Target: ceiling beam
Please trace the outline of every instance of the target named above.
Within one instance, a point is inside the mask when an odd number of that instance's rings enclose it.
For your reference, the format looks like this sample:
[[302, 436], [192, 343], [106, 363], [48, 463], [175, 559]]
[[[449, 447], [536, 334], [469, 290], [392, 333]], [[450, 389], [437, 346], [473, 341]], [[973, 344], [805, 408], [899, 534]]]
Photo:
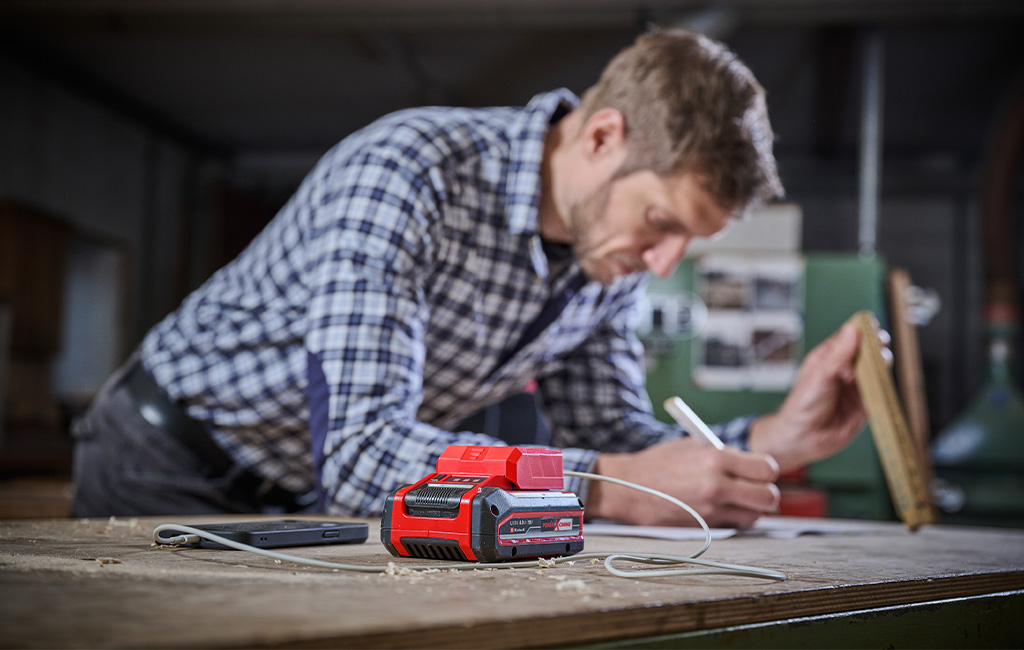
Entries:
[[[116, 21], [125, 26], [142, 30], [194, 29], [214, 31], [237, 30], [309, 31], [347, 29], [394, 29], [423, 30], [471, 28], [523, 29], [604, 28], [634, 24], [638, 14], [650, 15], [659, 24], [663, 18], [708, 10], [708, 0], [398, 0], [0, 0], [0, 15], [56, 25], [69, 30], [95, 29], [99, 25]], [[973, 19], [1024, 15], [1024, 3], [1017, 0], [732, 0], [727, 5], [746, 22], [803, 24], [816, 22], [855, 23], [883, 21]]]

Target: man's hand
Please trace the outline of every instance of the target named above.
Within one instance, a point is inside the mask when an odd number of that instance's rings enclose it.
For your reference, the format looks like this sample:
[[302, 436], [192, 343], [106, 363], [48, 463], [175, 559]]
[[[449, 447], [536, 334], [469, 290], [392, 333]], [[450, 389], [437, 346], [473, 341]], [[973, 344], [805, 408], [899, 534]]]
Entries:
[[[778, 477], [778, 464], [769, 456], [731, 448], [716, 450], [689, 437], [660, 443], [635, 453], [619, 454], [600, 454], [596, 466], [596, 473], [633, 482], [664, 492], [685, 502], [702, 515], [710, 526], [749, 527], [763, 514], [774, 511], [778, 507], [779, 491], [774, 482]], [[688, 513], [662, 499], [611, 483], [591, 481], [585, 507], [589, 516], [616, 520], [639, 525], [680, 525], [691, 526], [697, 524]]]
[[[866, 424], [866, 416], [855, 381], [854, 366], [859, 344], [859, 332], [853, 324], [847, 323], [829, 338], [813, 349], [806, 357], [798, 373], [793, 387], [777, 413], [756, 419], [751, 427], [749, 446], [751, 450], [769, 454], [777, 460], [783, 473], [834, 454], [846, 446]], [[888, 333], [879, 331], [884, 353], [888, 356]]]
[[[860, 338], [856, 326], [847, 324], [807, 354], [788, 397], [776, 413], [758, 418], [751, 427], [748, 453], [735, 449], [716, 450], [690, 438], [668, 441], [631, 454], [603, 454], [598, 457], [595, 472], [647, 486], [675, 496], [696, 509], [712, 526], [749, 527], [762, 515], [776, 510], [780, 494], [774, 482], [782, 473], [833, 454], [845, 447], [866, 424], [866, 416], [856, 384], [854, 368]], [[595, 481], [590, 484], [586, 510], [590, 516], [646, 525], [694, 525], [692, 517], [663, 500], [623, 487]], [[890, 362], [888, 333], [879, 331], [884, 353]]]

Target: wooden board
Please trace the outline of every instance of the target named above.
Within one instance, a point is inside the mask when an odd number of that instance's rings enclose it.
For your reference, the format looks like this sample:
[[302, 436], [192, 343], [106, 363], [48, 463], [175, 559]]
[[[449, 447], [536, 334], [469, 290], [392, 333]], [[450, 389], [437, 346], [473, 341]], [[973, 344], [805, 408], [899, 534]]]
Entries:
[[926, 473], [929, 474], [927, 450], [930, 438], [930, 426], [922, 361], [916, 327], [911, 321], [909, 312], [908, 295], [912, 285], [909, 273], [902, 268], [893, 268], [889, 274], [889, 299], [894, 350], [894, 368], [903, 404], [906, 410], [908, 425], [918, 447]]
[[887, 365], [882, 355], [875, 318], [870, 311], [860, 311], [850, 319], [859, 328], [860, 344], [855, 369], [857, 384], [868, 415], [871, 430], [897, 514], [912, 532], [924, 524], [935, 522], [928, 483], [921, 461], [919, 450], [909, 429]]
[[[755, 536], [714, 541], [705, 558], [777, 569], [789, 575], [785, 582], [711, 575], [631, 580], [611, 576], [601, 567], [582, 561], [573, 566], [408, 575], [369, 575], [306, 567], [234, 551], [151, 547], [152, 528], [159, 523], [203, 523], [252, 517], [0, 521], [0, 647], [34, 648], [357, 647], [405, 647], [512, 648], [561, 646], [693, 631], [923, 603], [1024, 589], [1024, 532], [933, 525], [912, 534], [897, 522], [848, 522], [848, 532], [783, 539]], [[370, 521], [370, 540], [362, 545], [292, 549], [295, 555], [368, 565], [424, 563], [390, 557], [378, 541], [379, 522]], [[689, 554], [698, 543], [590, 536], [586, 550]]]

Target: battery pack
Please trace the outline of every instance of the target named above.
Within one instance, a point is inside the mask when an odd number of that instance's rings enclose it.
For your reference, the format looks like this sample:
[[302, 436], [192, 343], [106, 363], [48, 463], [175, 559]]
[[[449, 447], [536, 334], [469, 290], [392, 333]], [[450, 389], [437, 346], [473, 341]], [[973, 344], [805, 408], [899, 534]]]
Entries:
[[450, 446], [438, 460], [436, 472], [389, 495], [382, 514], [381, 541], [393, 555], [449, 560], [493, 562], [545, 556], [563, 556], [577, 553], [583, 549], [582, 525], [584, 512], [582, 503], [576, 495], [563, 489], [561, 452], [542, 448], [517, 447]]

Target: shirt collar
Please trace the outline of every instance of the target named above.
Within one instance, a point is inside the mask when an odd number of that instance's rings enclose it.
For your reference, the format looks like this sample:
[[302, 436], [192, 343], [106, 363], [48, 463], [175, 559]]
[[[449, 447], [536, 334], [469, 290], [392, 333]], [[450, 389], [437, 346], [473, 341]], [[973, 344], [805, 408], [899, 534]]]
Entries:
[[510, 140], [509, 171], [506, 182], [509, 228], [512, 233], [537, 233], [541, 181], [540, 176], [545, 137], [552, 118], [563, 103], [573, 108], [579, 103], [577, 97], [568, 90], [560, 89], [536, 95], [510, 125], [507, 131]]
[[510, 232], [518, 234], [534, 235], [531, 245], [531, 255], [536, 272], [541, 277], [546, 277], [548, 273], [546, 256], [542, 252], [538, 229], [538, 217], [541, 181], [540, 175], [545, 136], [551, 124], [551, 120], [561, 106], [577, 107], [579, 100], [573, 93], [565, 89], [550, 91], [534, 96], [524, 110], [512, 121], [507, 131], [510, 140], [509, 169], [506, 184], [508, 224]]

